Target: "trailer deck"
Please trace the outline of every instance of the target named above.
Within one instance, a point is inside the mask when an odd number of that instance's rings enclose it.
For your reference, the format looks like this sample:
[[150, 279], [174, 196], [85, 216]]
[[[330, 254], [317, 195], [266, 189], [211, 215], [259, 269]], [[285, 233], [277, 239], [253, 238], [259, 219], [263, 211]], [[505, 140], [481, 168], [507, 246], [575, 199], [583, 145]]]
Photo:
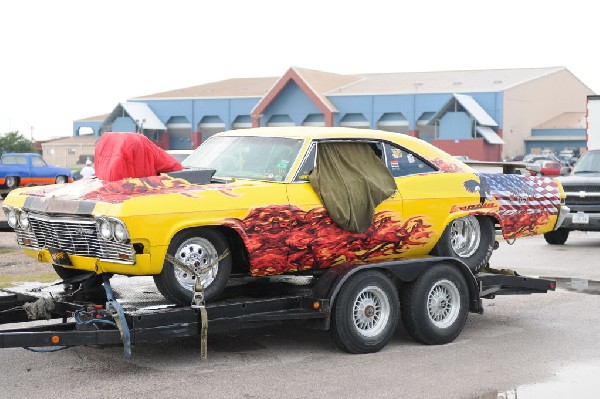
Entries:
[[[178, 307], [165, 302], [150, 282], [145, 283], [122, 277], [115, 278], [112, 285], [109, 278], [105, 278], [105, 294], [94, 299], [64, 290], [62, 284], [46, 287], [23, 287], [12, 290], [0, 290], [0, 348], [24, 347], [29, 348], [60, 348], [73, 346], [116, 345], [123, 344], [125, 356], [131, 356], [131, 345], [166, 340], [179, 337], [198, 337], [206, 344], [206, 328], [211, 333], [222, 332], [295, 321], [312, 328], [329, 330], [331, 326], [332, 304], [344, 280], [329, 272], [320, 277], [287, 276], [233, 280], [220, 301], [206, 304], [204, 308], [190, 306]], [[491, 273], [480, 273], [473, 276], [472, 283], [476, 286], [477, 298], [471, 298], [469, 311], [482, 313], [481, 298], [492, 298], [498, 295], [544, 293], [555, 289], [556, 283], [552, 280], [514, 275]], [[405, 270], [419, 261], [405, 260], [400, 262], [388, 262], [382, 266], [395, 266], [402, 262]], [[34, 321], [28, 308], [42, 308], [33, 317], [51, 319], [54, 323]], [[382, 267], [376, 264], [363, 266], [367, 269]], [[17, 328], [10, 328], [12, 323], [25, 323]]]

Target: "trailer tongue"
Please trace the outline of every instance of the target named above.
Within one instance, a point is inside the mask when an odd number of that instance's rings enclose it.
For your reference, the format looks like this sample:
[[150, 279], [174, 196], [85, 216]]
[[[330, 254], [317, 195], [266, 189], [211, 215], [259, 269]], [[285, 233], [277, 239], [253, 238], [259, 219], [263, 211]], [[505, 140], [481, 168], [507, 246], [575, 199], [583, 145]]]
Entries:
[[[310, 327], [329, 331], [339, 348], [352, 353], [374, 353], [386, 345], [401, 318], [412, 338], [427, 344], [443, 344], [453, 341], [463, 328], [468, 312], [483, 313], [482, 299], [503, 295], [542, 293], [554, 290], [557, 284], [552, 280], [497, 273], [480, 273], [473, 275], [463, 263], [451, 258], [426, 257], [422, 258], [369, 264], [356, 267], [327, 269], [321, 276], [242, 279], [240, 284], [229, 286], [220, 301], [204, 304], [199, 296], [191, 306], [180, 307], [164, 304], [151, 306], [130, 302], [125, 298], [116, 299], [109, 276], [103, 276], [104, 293], [98, 298], [89, 298], [89, 293], [64, 291], [52, 294], [42, 290], [36, 292], [0, 290], [0, 341], [0, 348], [44, 348], [36, 350], [51, 351], [75, 346], [110, 345], [123, 345], [125, 356], [131, 356], [131, 345], [185, 337], [200, 337], [201, 355], [205, 358], [207, 333], [222, 332], [295, 321]], [[18, 328], [6, 329], [12, 323], [25, 323]], [[52, 319], [54, 323], [40, 322], [32, 319]], [[400, 312], [400, 299], [403, 305]]]

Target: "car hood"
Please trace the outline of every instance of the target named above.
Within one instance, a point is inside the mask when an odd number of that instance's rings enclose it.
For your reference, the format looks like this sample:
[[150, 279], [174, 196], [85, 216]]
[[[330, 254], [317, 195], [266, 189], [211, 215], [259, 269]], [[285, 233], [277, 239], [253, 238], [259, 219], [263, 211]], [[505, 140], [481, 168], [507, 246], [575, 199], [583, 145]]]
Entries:
[[[207, 201], [200, 201], [204, 210], [227, 207], [230, 199], [234, 200], [242, 197], [245, 191], [280, 183], [275, 183], [262, 181], [236, 180], [226, 183], [193, 184], [183, 178], [176, 178], [165, 175], [138, 178], [130, 178], [117, 181], [105, 181], [97, 179], [83, 179], [67, 185], [56, 185], [18, 189], [11, 192], [5, 201], [5, 205], [14, 206], [21, 206], [26, 209], [40, 212], [89, 215], [97, 213], [119, 215], [126, 209], [128, 214], [138, 213], [135, 210], [155, 208], [160, 201], [162, 208], [166, 204], [173, 204], [176, 196], [183, 196], [187, 198], [199, 198]], [[164, 196], [165, 200], [158, 200], [157, 196]]]
[[600, 173], [586, 173], [584, 174], [572, 174], [572, 175], [557, 177], [561, 184], [566, 185], [584, 185], [589, 184], [596, 185], [600, 184]]

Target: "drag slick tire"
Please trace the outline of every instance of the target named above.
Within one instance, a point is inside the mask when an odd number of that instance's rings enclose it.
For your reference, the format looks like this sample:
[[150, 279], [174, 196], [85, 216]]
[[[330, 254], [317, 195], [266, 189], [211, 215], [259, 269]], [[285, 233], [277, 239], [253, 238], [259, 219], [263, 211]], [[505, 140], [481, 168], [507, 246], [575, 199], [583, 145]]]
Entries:
[[[173, 257], [191, 268], [203, 268], [215, 260], [228, 249], [228, 243], [224, 236], [215, 229], [207, 228], [198, 228], [183, 231], [177, 234], [172, 240], [167, 251]], [[190, 305], [193, 295], [196, 276], [189, 273], [165, 260], [162, 272], [154, 277], [155, 284], [162, 295], [167, 299], [179, 305]], [[231, 256], [229, 255], [217, 263], [212, 269], [202, 275], [204, 297], [207, 302], [214, 300], [222, 293], [230, 276], [232, 263]]]
[[468, 315], [469, 297], [467, 284], [464, 277], [457, 267], [446, 264], [438, 264], [430, 267], [416, 280], [407, 286], [402, 292], [401, 307], [401, 317], [407, 331], [416, 341], [429, 345], [445, 344], [453, 341], [461, 332], [465, 324]]
[[471, 271], [475, 272], [483, 267], [487, 266], [493, 250], [495, 239], [495, 229], [491, 218], [486, 217], [464, 216], [451, 221], [440, 238], [433, 251], [433, 255], [454, 257], [459, 259], [467, 265]]
[[379, 351], [387, 344], [395, 332], [399, 318], [399, 304], [397, 288], [391, 279], [381, 272], [368, 270], [360, 272], [352, 276], [343, 285], [336, 299], [332, 310], [330, 334], [338, 347], [349, 353], [371, 353]]
[[569, 234], [569, 230], [563, 228], [559, 228], [559, 229], [545, 233], [544, 237], [547, 243], [551, 245], [564, 245], [568, 238]]

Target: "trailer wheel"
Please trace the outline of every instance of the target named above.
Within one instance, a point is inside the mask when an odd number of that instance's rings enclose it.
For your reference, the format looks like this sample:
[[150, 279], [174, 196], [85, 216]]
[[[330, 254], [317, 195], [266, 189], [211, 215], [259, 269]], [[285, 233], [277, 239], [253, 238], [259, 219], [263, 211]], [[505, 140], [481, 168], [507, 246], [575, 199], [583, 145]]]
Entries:
[[468, 266], [470, 270], [474, 272], [487, 265], [492, 253], [495, 239], [495, 232], [494, 225], [491, 219], [487, 217], [464, 216], [453, 220], [446, 228], [435, 247], [434, 253], [440, 256], [448, 256], [458, 258]]
[[463, 328], [468, 316], [468, 289], [466, 281], [462, 274], [456, 267], [445, 264], [431, 266], [423, 275], [407, 286], [402, 293], [401, 308], [401, 314], [402, 320], [408, 332], [415, 340], [425, 344], [443, 344], [451, 342], [459, 335]]
[[[207, 228], [187, 230], [175, 236], [169, 246], [167, 252], [190, 268], [203, 268], [212, 262], [228, 248], [227, 240], [218, 231]], [[196, 277], [165, 260], [161, 273], [153, 277], [158, 289], [165, 298], [179, 305], [190, 305], [192, 299]], [[231, 256], [227, 256], [210, 270], [202, 275], [205, 301], [210, 301], [215, 299], [222, 293], [230, 276], [232, 263]]]
[[564, 245], [568, 238], [569, 234], [569, 230], [562, 228], [556, 229], [558, 230], [548, 232], [544, 234], [544, 237], [547, 243], [553, 245]]
[[19, 181], [18, 177], [14, 176], [7, 176], [5, 179], [5, 184], [8, 189], [13, 189], [18, 187]]
[[341, 349], [350, 353], [371, 353], [379, 351], [388, 343], [397, 327], [399, 307], [398, 294], [395, 284], [385, 275], [376, 271], [365, 271], [352, 276], [348, 281], [344, 283], [334, 304], [331, 318], [332, 323], [330, 332], [334, 341]]

